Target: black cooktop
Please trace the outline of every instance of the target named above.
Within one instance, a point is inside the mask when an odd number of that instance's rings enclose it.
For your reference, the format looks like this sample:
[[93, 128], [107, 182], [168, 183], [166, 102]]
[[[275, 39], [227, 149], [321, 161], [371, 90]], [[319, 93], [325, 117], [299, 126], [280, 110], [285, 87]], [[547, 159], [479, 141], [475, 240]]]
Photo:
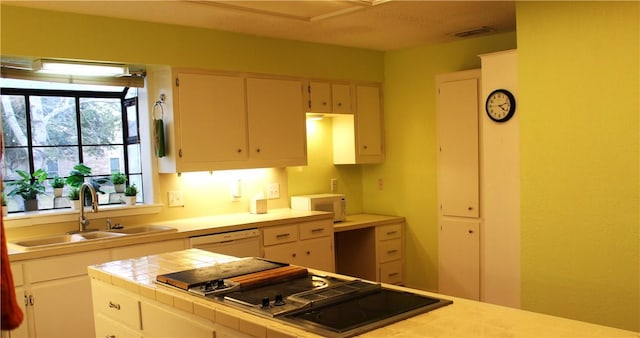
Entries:
[[284, 320], [308, 330], [330, 337], [346, 337], [355, 335], [417, 315], [453, 303], [449, 301], [391, 289], [381, 288], [356, 297], [338, 302], [304, 310], [284, 316]]

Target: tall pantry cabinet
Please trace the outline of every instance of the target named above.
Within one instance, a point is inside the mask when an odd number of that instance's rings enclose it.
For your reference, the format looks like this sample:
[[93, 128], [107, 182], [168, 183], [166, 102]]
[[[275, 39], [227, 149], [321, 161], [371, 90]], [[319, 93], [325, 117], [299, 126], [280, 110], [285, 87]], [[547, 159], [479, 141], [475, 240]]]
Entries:
[[476, 300], [480, 300], [480, 237], [479, 150], [479, 119], [480, 69], [440, 75], [436, 77], [437, 89], [437, 132], [438, 156], [437, 171], [438, 175], [439, 229], [439, 292], [445, 294]]

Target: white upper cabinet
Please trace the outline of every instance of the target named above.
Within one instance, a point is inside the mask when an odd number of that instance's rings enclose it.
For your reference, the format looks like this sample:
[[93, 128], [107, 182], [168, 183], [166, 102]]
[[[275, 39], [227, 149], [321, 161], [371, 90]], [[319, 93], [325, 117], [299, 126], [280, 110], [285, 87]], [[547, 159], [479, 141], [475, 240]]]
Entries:
[[355, 100], [355, 114], [337, 115], [333, 117], [333, 146], [334, 164], [380, 163], [384, 161], [384, 142], [383, 119], [381, 92], [379, 85], [355, 85], [355, 91], [356, 95]]
[[166, 142], [166, 156], [158, 159], [159, 172], [166, 173], [306, 165], [306, 134], [303, 104], [302, 81], [276, 78], [252, 78], [242, 74], [219, 73], [202, 70], [184, 69], [172, 69], [166, 67], [149, 71], [150, 92], [154, 101], [165, 93], [165, 102], [160, 106], [156, 105], [152, 112], [156, 117], [163, 116]]
[[179, 113], [176, 125], [177, 141], [181, 163], [185, 171], [196, 170], [203, 167], [215, 168], [217, 163], [221, 163], [233, 161], [242, 161], [247, 159], [247, 142], [245, 94], [244, 78], [239, 77], [179, 72], [177, 76], [176, 93], [176, 102], [174, 106]]
[[451, 80], [445, 79], [438, 82], [437, 89], [437, 115], [438, 161], [438, 192], [441, 214], [445, 216], [474, 217], [479, 217], [479, 162], [478, 133], [478, 77]]
[[308, 99], [306, 108], [308, 112], [317, 113], [323, 113], [344, 114], [353, 113], [351, 101], [351, 86], [347, 84], [324, 82], [312, 81], [307, 84]]
[[259, 78], [247, 78], [247, 96], [250, 155], [252, 163], [259, 167], [277, 167], [306, 165], [306, 133], [305, 116], [303, 108], [302, 81], [289, 79]]

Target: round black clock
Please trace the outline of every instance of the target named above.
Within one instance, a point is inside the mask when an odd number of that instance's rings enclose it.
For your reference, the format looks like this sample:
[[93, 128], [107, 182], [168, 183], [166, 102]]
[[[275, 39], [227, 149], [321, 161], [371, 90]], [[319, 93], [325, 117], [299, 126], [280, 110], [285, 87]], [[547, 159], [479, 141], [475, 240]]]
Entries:
[[491, 92], [487, 98], [485, 107], [488, 117], [492, 120], [496, 122], [505, 122], [509, 120], [514, 114], [516, 109], [516, 103], [514, 95], [506, 89], [497, 89]]

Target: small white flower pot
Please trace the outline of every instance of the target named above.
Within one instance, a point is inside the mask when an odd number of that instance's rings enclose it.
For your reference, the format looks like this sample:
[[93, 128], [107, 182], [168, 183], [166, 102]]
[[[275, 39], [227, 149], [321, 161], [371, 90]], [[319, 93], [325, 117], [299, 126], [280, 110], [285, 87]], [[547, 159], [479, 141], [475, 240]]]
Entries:
[[55, 188], [53, 189], [54, 193], [54, 197], [61, 197], [63, 192], [63, 188]]
[[135, 205], [136, 203], [136, 196], [125, 196], [124, 195], [123, 200], [126, 205]]

